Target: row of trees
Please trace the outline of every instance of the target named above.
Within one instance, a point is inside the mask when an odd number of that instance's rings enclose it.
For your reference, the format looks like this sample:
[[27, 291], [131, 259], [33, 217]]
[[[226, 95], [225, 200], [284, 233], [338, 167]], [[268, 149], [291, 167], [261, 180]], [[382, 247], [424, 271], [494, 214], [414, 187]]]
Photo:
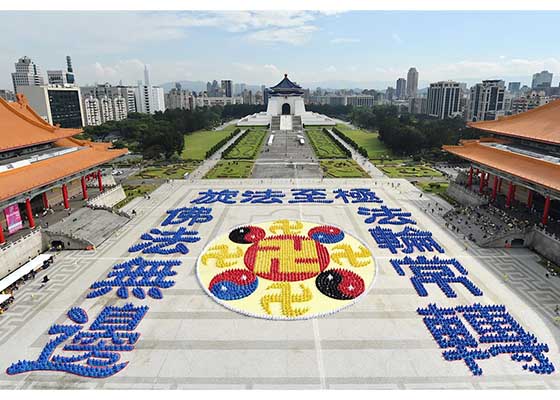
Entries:
[[400, 117], [392, 117], [384, 119], [379, 126], [379, 139], [396, 154], [407, 155], [412, 155], [440, 149], [442, 145], [451, 145], [456, 144], [462, 139], [471, 139], [480, 137], [480, 132], [472, 128], [468, 128], [462, 118], [438, 119], [422, 118], [418, 118], [408, 115], [404, 115]]
[[332, 117], [348, 120], [354, 125], [367, 130], [379, 132], [379, 138], [393, 153], [401, 155], [414, 155], [434, 151], [439, 151], [442, 145], [457, 144], [460, 139], [479, 138], [480, 132], [472, 128], [468, 128], [462, 118], [454, 118], [441, 120], [422, 115], [400, 114], [396, 106], [378, 106], [371, 108], [361, 107], [316, 105], [307, 107]]
[[134, 152], [140, 153], [147, 159], [171, 158], [180, 155], [184, 147], [184, 135], [196, 131], [204, 129], [211, 129], [226, 121], [263, 110], [263, 106], [243, 105], [227, 105], [225, 106], [204, 107], [191, 110], [173, 109], [155, 113], [154, 115], [134, 113], [130, 113], [125, 121], [110, 121], [98, 126], [89, 126], [84, 129], [84, 136], [94, 140], [103, 141], [113, 141], [115, 147], [127, 147]]

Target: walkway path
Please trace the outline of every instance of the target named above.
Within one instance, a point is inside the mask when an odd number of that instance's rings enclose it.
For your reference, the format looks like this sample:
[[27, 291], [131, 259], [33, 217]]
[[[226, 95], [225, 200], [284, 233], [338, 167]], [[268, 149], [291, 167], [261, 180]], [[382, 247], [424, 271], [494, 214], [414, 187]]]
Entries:
[[242, 130], [235, 136], [230, 140], [209, 158], [204, 161], [198, 168], [189, 174], [189, 180], [197, 179], [201, 179], [218, 163], [221, 158], [223, 151], [225, 150], [236, 140], [243, 134], [246, 132], [246, 129]]
[[376, 167], [370, 162], [368, 158], [364, 157], [360, 154], [352, 147], [345, 142], [333, 133], [331, 129], [326, 129], [332, 137], [350, 151], [353, 159], [373, 178], [387, 178], [383, 173], [383, 172]]

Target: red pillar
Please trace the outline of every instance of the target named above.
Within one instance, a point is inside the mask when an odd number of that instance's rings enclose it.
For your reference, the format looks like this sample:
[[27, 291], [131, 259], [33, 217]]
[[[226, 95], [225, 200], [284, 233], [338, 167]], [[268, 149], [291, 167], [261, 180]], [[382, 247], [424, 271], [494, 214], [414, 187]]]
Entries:
[[492, 193], [492, 201], [495, 201], [496, 199], [497, 194], [498, 180], [499, 178], [496, 176], [494, 176], [494, 179]]
[[42, 194], [42, 198], [43, 206], [46, 210], [47, 209], [49, 208], [49, 204], [47, 194], [48, 193], [44, 192]]
[[102, 175], [101, 170], [99, 170], [97, 171], [97, 175], [98, 181], [99, 191], [102, 192], [104, 191], [103, 186], [102, 179]]
[[498, 192], [501, 192], [502, 183], [503, 179], [501, 178], [502, 177], [498, 178]]
[[545, 200], [544, 209], [542, 219], [542, 224], [546, 225], [548, 221], [548, 218], [551, 200], [550, 201], [550, 196], [547, 196]]
[[[3, 227], [1, 223], [0, 224], [0, 245], [5, 243], [5, 237], [3, 231]], [[1, 209], [0, 212], [2, 211]]]
[[533, 192], [530, 188], [528, 191], [527, 207], [530, 209], [532, 208], [533, 202]]
[[514, 193], [515, 187], [513, 183], [511, 182], [510, 181], [509, 186], [506, 201], [506, 207], [510, 207]]
[[64, 184], [62, 186], [62, 192], [63, 196], [64, 206], [65, 209], [69, 209], [70, 208], [69, 204], [68, 191], [67, 186], [68, 185]]
[[31, 206], [30, 200], [28, 197], [26, 200], [26, 212], [29, 223], [29, 228], [31, 228], [31, 229], [35, 227], [35, 224]]
[[87, 188], [85, 178], [85, 176], [82, 176], [81, 179], [82, 192], [83, 196], [83, 200], [87, 200], [88, 198]]
[[472, 186], [473, 174], [473, 170], [472, 165], [469, 170], [467, 185], [468, 188], [471, 188]]
[[485, 184], [485, 174], [483, 171], [480, 175], [479, 188], [479, 193], [482, 194]]

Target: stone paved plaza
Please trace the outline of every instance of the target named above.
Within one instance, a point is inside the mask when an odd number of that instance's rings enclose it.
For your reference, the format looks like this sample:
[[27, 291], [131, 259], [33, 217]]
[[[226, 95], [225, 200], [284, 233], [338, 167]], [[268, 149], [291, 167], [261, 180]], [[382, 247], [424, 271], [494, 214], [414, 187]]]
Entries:
[[[87, 311], [91, 321], [106, 305], [122, 305], [127, 302], [149, 306], [149, 310], [137, 329], [141, 335], [133, 350], [121, 353], [121, 361], [129, 361], [127, 367], [110, 377], [102, 379], [85, 378], [62, 372], [42, 371], [0, 376], [0, 388], [89, 388], [108, 389], [179, 388], [257, 389], [264, 388], [346, 388], [402, 389], [429, 388], [560, 388], [558, 372], [548, 375], [538, 375], [522, 369], [522, 363], [513, 361], [505, 354], [478, 362], [484, 370], [483, 376], [473, 376], [463, 361], [447, 361], [415, 309], [434, 303], [444, 307], [474, 304], [503, 304], [521, 325], [551, 347], [547, 355], [557, 369], [560, 364], [558, 349], [558, 328], [551, 322], [552, 310], [558, 295], [554, 282], [546, 282], [533, 254], [524, 250], [476, 250], [450, 234], [437, 218], [423, 211], [423, 202], [430, 202], [405, 180], [312, 180], [174, 181], [161, 186], [149, 199], [134, 203], [138, 216], [94, 251], [73, 251], [58, 253], [54, 266], [46, 270], [51, 280], [41, 289], [40, 276], [15, 293], [16, 302], [0, 319], [0, 359], [3, 370], [18, 360], [36, 360], [49, 339], [48, 330], [53, 323], [69, 324], [66, 312], [72, 307], [80, 307]], [[329, 316], [298, 321], [277, 321], [248, 317], [225, 308], [209, 297], [197, 281], [195, 264], [203, 248], [214, 238], [240, 225], [282, 219], [301, 220], [338, 226], [366, 244], [373, 254], [377, 271], [371, 290], [350, 307]], [[209, 204], [214, 220], [188, 227], [199, 232], [201, 240], [188, 245], [190, 252], [185, 255], [145, 255], [147, 259], [179, 259], [183, 264], [176, 268], [175, 285], [163, 290], [163, 299], [120, 299], [113, 292], [91, 299], [86, 299], [91, 283], [105, 278], [113, 265], [135, 257], [127, 251], [143, 234], [163, 221], [169, 209], [192, 206], [190, 202], [206, 189], [262, 190], [267, 187], [287, 193], [283, 204]], [[357, 211], [359, 204], [346, 204], [340, 201], [329, 204], [293, 204], [287, 202], [291, 188], [324, 188], [329, 193], [338, 188], [350, 189], [369, 187], [390, 207], [399, 207], [411, 212], [420, 229], [429, 230], [446, 252], [442, 257], [458, 259], [469, 272], [468, 277], [485, 294], [476, 298], [463, 285], [453, 284], [457, 298], [447, 298], [436, 285], [427, 285], [429, 296], [419, 297], [408, 276], [399, 276], [388, 260], [395, 257], [388, 249], [379, 249], [367, 229], [371, 227]]]

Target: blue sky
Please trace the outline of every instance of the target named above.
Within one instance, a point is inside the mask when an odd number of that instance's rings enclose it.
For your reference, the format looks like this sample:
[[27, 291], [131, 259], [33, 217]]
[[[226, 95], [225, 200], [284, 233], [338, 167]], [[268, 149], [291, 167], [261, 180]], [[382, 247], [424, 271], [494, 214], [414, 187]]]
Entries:
[[554, 85], [558, 82], [560, 63], [557, 26], [560, 12], [407, 12], [356, 11], [344, 12], [287, 11], [181, 12], [5, 12], [0, 13], [3, 49], [0, 55], [0, 88], [10, 88], [14, 62], [22, 55], [30, 56], [43, 70], [64, 68], [65, 55], [72, 55], [79, 84], [110, 81], [134, 83], [143, 77], [143, 64], [150, 65], [152, 82], [159, 83], [182, 80], [232, 79], [237, 82], [272, 85], [286, 72], [299, 83], [344, 86], [344, 81], [364, 87], [383, 88], [405, 74], [411, 65], [420, 71], [420, 87], [437, 80], [451, 79], [473, 83], [482, 79], [499, 78], [530, 83], [532, 73], [547, 69], [555, 74]]

